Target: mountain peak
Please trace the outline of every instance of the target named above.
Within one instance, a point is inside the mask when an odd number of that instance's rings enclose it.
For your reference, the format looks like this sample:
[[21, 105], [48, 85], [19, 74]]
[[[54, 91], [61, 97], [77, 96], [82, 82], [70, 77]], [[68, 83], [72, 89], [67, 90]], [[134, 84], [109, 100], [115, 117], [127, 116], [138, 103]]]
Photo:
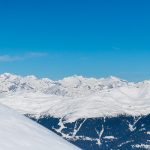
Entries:
[[116, 81], [120, 81], [121, 79], [118, 77], [114, 76], [110, 76], [109, 78]]
[[8, 77], [13, 76], [17, 76], [17, 75], [10, 73], [6, 73], [8, 72], [1, 74], [0, 76]]

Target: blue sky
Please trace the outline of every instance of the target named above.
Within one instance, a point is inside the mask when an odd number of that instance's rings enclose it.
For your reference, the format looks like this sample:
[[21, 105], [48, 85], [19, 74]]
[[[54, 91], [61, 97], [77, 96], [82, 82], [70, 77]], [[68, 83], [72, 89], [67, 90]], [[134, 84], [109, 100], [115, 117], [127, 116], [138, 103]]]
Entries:
[[128, 80], [135, 81], [146, 79], [150, 79], [150, 8], [149, 10], [150, 0], [78, 0], [43, 0], [45, 1], [37, 0], [1, 0], [0, 3], [0, 73], [9, 72], [23, 75], [34, 74], [40, 77], [48, 77], [54, 79], [58, 79], [75, 74], [90, 77], [100, 77], [114, 75]]

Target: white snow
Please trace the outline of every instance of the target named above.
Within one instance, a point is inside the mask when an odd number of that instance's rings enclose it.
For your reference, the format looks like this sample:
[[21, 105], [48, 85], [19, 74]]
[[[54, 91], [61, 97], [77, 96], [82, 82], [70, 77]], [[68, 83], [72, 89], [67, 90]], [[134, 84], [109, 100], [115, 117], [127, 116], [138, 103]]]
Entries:
[[106, 136], [102, 138], [105, 139], [111, 140], [118, 139], [113, 136]]
[[36, 77], [32, 75], [33, 76], [29, 76], [23, 77], [12, 74], [6, 73], [1, 75], [0, 76], [0, 93], [4, 93], [25, 92], [39, 92], [47, 94], [51, 94], [65, 96], [73, 96], [75, 97], [83, 95], [83, 96], [93, 94], [91, 93], [96, 93], [104, 89], [110, 89], [114, 87], [119, 87], [127, 84], [126, 81], [122, 81], [118, 78], [112, 77], [104, 79], [104, 78], [99, 79], [91, 78], [85, 78], [81, 76], [74, 76], [65, 78], [62, 80], [57, 81], [53, 81], [47, 78], [39, 79]]
[[147, 134], [150, 135], [150, 131], [148, 131]]
[[21, 115], [12, 110], [1, 105], [0, 106], [0, 150], [51, 150], [77, 150], [78, 148], [69, 143], [43, 127]]
[[68, 77], [58, 81], [53, 81], [49, 79], [38, 79], [37, 77], [31, 76], [23, 77], [6, 73], [7, 74], [0, 75], [0, 103], [10, 107], [24, 114], [31, 114], [37, 117], [44, 115], [50, 115], [56, 117], [65, 117], [69, 121], [74, 121], [80, 118], [100, 117], [109, 116], [115, 116], [123, 114], [135, 116], [145, 115], [149, 114], [150, 110], [150, 81], [146, 81], [137, 83], [129, 82], [115, 77], [103, 78], [99, 79], [91, 78], [85, 78], [81, 76], [76, 76]]
[[150, 149], [150, 145], [144, 144], [139, 144], [132, 146], [134, 148], [147, 149], [149, 150]]

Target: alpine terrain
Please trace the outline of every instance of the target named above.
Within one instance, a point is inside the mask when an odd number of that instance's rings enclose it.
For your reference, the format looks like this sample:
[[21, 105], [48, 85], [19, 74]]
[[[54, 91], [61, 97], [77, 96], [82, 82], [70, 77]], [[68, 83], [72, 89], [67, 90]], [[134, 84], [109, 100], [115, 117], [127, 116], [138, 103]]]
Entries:
[[1, 119], [0, 128], [0, 150], [50, 150], [48, 149], [57, 150], [59, 149], [64, 150], [77, 150], [79, 149], [68, 142], [67, 142], [50, 131], [41, 126], [27, 118], [23, 116], [22, 116], [9, 108], [0, 105], [0, 121]]
[[87, 150], [139, 150], [150, 149], [150, 80], [136, 83], [124, 80], [114, 77], [95, 79], [97, 78], [87, 78], [80, 76], [73, 76], [62, 79], [63, 80], [54, 81], [47, 78], [39, 79], [34, 76], [26, 76], [24, 77], [12, 74], [6, 73], [1, 75], [0, 76], [0, 103], [7, 106], [32, 119], [47, 128], [51, 130], [82, 149]]

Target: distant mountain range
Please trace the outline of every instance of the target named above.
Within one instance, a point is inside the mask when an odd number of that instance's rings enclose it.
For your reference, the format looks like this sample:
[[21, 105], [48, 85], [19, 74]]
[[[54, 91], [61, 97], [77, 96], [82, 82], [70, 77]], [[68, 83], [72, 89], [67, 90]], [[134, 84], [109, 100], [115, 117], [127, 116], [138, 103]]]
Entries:
[[106, 78], [102, 78], [98, 79], [94, 78], [85, 78], [81, 76], [73, 76], [65, 78], [62, 80], [54, 81], [47, 78], [39, 79], [34, 76], [21, 77], [13, 74], [6, 73], [1, 75], [0, 76], [0, 103], [8, 106], [27, 116], [60, 135], [69, 141], [86, 150], [100, 150], [98, 149], [107, 150], [113, 150], [120, 149], [124, 150], [137, 149], [150, 149], [150, 80], [136, 83], [123, 80], [113, 76]]

